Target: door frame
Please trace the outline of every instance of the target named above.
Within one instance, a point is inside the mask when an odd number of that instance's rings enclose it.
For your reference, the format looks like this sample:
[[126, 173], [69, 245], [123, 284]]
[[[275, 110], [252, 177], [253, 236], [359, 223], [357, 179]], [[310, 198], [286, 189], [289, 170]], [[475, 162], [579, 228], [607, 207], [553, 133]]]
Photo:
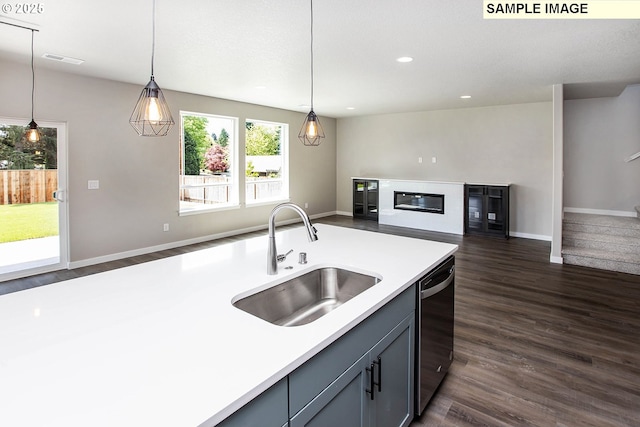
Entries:
[[[0, 284], [5, 281], [48, 272], [69, 268], [69, 225], [68, 204], [69, 200], [68, 191], [68, 141], [67, 122], [38, 120], [39, 127], [57, 128], [57, 161], [58, 181], [57, 192], [60, 198], [58, 202], [59, 252], [59, 262], [36, 267], [22, 269], [0, 274]], [[10, 125], [24, 126], [30, 119], [20, 119], [0, 116], [0, 123]]]

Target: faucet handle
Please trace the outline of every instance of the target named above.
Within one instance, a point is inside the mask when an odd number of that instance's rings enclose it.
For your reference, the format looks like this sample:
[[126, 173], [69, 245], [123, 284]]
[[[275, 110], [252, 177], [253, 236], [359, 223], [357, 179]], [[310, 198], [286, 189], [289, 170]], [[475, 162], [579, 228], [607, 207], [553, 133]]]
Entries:
[[285, 254], [281, 254], [277, 255], [276, 260], [277, 258], [277, 262], [284, 262], [287, 256], [293, 252], [293, 249], [291, 249]]

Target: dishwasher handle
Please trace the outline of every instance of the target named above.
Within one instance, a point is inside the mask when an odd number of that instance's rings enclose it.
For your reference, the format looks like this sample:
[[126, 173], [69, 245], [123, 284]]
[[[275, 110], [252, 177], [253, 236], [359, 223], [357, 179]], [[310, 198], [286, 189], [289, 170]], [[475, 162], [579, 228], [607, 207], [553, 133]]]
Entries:
[[420, 281], [419, 283], [421, 291], [420, 294], [421, 299], [424, 299], [434, 295], [441, 291], [451, 284], [454, 278], [455, 269], [455, 265], [449, 269], [449, 273], [446, 279], [436, 285], [424, 289], [424, 286], [434, 279], [430, 278], [424, 282]]

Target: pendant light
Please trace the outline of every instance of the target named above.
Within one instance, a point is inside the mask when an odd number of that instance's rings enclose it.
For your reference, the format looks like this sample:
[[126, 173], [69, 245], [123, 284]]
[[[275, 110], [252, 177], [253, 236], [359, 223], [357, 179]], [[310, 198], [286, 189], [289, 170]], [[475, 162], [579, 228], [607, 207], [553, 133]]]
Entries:
[[31, 62], [32, 80], [31, 103], [31, 121], [28, 125], [28, 128], [25, 135], [28, 141], [33, 143], [39, 141], [41, 136], [39, 131], [38, 126], [34, 119], [34, 104], [35, 82], [34, 59], [34, 33], [36, 30], [31, 29]]
[[151, 67], [151, 77], [149, 82], [143, 89], [130, 118], [129, 122], [140, 136], [165, 136], [175, 123], [161, 89], [156, 83], [154, 77], [155, 30], [155, 0], [153, 0], [153, 14], [152, 19], [153, 25]]
[[313, 89], [314, 85], [313, 60], [313, 0], [311, 0], [311, 80], [311, 104], [310, 102], [311, 109], [306, 117], [298, 136], [298, 137], [303, 144], [307, 146], [318, 146], [325, 137], [325, 135], [319, 120], [313, 109]]

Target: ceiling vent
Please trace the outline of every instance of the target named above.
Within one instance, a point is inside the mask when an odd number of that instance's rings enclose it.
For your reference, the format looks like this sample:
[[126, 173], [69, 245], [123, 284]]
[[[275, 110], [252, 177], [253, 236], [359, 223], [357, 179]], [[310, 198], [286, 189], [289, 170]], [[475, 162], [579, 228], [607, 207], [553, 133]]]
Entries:
[[83, 64], [84, 60], [58, 55], [47, 53], [43, 53], [42, 57], [47, 59], [76, 65]]

